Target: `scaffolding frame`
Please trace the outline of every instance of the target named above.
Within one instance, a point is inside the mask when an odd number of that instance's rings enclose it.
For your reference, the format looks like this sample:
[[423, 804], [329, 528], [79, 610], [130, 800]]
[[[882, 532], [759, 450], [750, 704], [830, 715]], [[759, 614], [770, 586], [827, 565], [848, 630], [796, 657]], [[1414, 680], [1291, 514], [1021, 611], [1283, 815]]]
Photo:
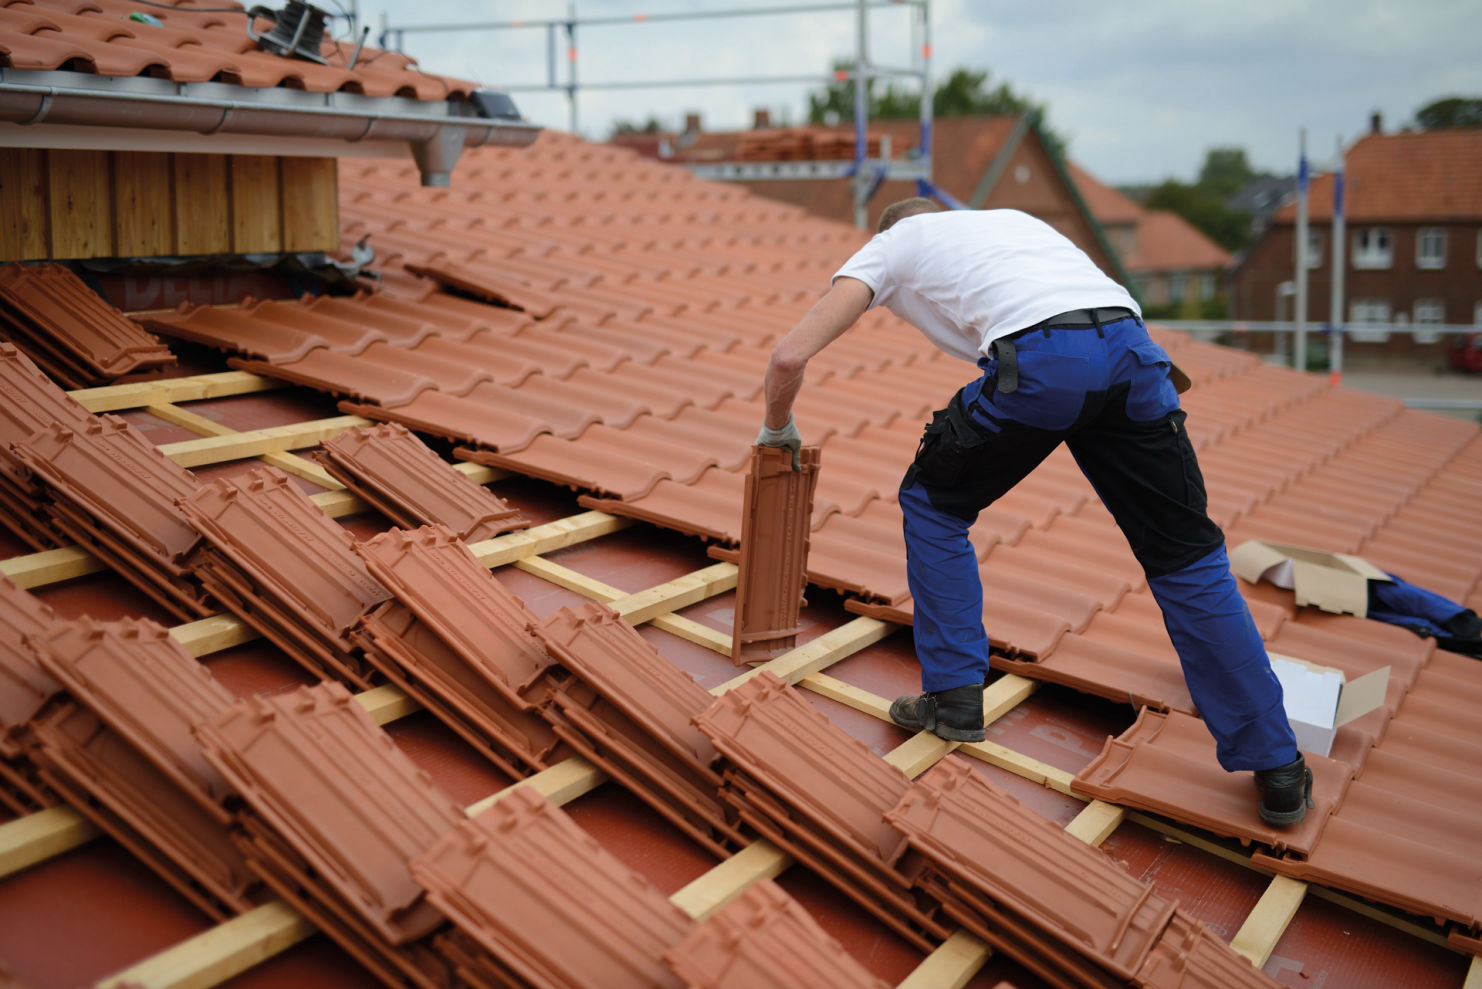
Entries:
[[[560, 91], [566, 93], [571, 133], [578, 132], [578, 91], [680, 87], [684, 86], [818, 83], [827, 85], [853, 78], [855, 146], [853, 159], [826, 161], [684, 163], [696, 177], [727, 181], [787, 179], [851, 179], [855, 225], [863, 230], [867, 224], [867, 204], [884, 180], [915, 181], [920, 194], [934, 196], [955, 210], [966, 207], [932, 184], [932, 104], [930, 0], [857, 0], [846, 2], [793, 4], [785, 6], [611, 16], [578, 17], [575, 0], [570, 1], [566, 18], [434, 24], [393, 25], [382, 15], [379, 46], [402, 52], [406, 34], [545, 29], [547, 82], [501, 86], [508, 92]], [[853, 11], [857, 23], [854, 71], [828, 74], [587, 82], [577, 80], [578, 28], [844, 11]], [[919, 78], [919, 156], [895, 158], [886, 140], [875, 159], [868, 155], [869, 87], [874, 79]], [[912, 10], [912, 67], [902, 68], [871, 64], [868, 55], [868, 12], [875, 7]], [[563, 36], [566, 44], [566, 79], [560, 81], [558, 46]]]

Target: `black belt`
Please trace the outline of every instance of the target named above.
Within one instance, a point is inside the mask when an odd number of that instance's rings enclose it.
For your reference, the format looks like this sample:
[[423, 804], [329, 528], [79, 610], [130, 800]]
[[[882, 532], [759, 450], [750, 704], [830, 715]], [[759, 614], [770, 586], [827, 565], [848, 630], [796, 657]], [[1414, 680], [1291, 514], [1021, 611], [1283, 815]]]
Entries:
[[1135, 313], [1123, 307], [1102, 307], [1069, 311], [1053, 316], [1033, 326], [997, 339], [992, 344], [993, 351], [998, 361], [996, 391], [1010, 394], [1018, 389], [1017, 354], [1013, 339], [1038, 330], [1048, 331], [1052, 329], [1075, 329], [1100, 328], [1104, 325], [1130, 318], [1137, 318]]

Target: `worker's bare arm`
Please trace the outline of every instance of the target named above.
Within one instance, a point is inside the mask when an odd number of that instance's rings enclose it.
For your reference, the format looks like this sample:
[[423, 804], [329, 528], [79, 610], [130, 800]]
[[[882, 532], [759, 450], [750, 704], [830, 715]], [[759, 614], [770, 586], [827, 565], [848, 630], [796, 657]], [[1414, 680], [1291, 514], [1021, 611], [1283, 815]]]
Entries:
[[786, 425], [792, 405], [801, 387], [808, 360], [849, 329], [868, 308], [874, 292], [864, 282], [846, 275], [835, 280], [831, 288], [778, 344], [772, 353], [765, 376], [766, 413], [764, 422], [770, 429], [781, 429]]

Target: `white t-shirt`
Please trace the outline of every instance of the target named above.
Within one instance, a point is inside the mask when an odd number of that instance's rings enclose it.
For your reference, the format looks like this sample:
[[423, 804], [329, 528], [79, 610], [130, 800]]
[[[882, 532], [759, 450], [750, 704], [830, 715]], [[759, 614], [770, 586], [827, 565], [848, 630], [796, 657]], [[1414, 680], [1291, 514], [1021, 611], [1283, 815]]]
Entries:
[[950, 354], [973, 362], [988, 354], [992, 340], [1025, 329], [1061, 312], [1094, 307], [1124, 307], [1141, 315], [1136, 302], [1126, 290], [1102, 272], [1086, 254], [1048, 224], [1019, 210], [998, 209], [982, 211], [954, 210], [908, 216], [874, 237], [832, 277], [848, 276], [864, 282], [874, 293], [870, 308], [881, 305], [920, 329], [933, 344]]

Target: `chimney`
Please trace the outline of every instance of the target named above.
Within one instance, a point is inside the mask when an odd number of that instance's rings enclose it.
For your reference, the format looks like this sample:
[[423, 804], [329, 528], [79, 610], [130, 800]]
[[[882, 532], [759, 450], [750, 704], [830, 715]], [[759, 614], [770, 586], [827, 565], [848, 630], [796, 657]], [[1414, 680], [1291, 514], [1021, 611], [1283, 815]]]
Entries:
[[1373, 135], [1380, 135], [1383, 133], [1382, 120], [1382, 116], [1380, 112], [1376, 110], [1371, 113], [1370, 126], [1370, 133]]
[[696, 112], [686, 113], [685, 120], [685, 124], [683, 132], [686, 135], [698, 135], [701, 130], [701, 114]]
[[754, 110], [753, 130], [760, 130], [768, 129], [772, 126], [771, 123], [769, 110], [765, 108], [758, 108]]

